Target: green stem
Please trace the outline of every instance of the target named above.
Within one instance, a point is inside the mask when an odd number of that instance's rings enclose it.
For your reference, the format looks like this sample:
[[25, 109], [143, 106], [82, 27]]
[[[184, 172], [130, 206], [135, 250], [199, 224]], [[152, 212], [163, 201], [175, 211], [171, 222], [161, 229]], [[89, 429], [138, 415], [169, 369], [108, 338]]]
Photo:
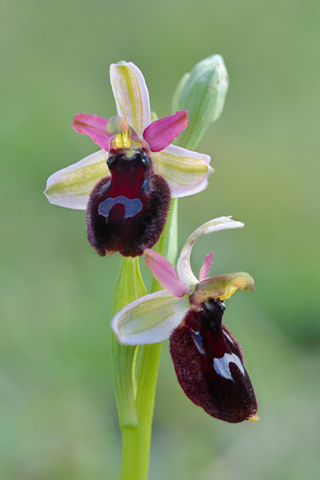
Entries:
[[146, 480], [148, 476], [149, 458], [155, 393], [159, 366], [161, 351], [161, 343], [143, 346], [136, 401], [136, 410], [139, 422], [136, 427], [122, 426], [122, 461], [121, 480]]

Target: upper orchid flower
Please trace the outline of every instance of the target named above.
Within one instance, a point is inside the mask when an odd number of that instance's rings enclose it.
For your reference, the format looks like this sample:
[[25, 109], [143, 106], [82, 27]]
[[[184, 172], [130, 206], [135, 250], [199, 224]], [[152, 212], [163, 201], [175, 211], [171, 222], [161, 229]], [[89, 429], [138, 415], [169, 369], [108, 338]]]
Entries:
[[195, 242], [202, 234], [227, 229], [243, 227], [243, 223], [234, 221], [229, 217], [220, 217], [201, 226], [190, 236], [183, 248], [177, 263], [177, 272], [167, 260], [158, 253], [149, 249], [145, 251], [146, 264], [165, 289], [142, 297], [125, 307], [114, 317], [112, 326], [120, 342], [127, 344], [141, 344], [156, 343], [170, 338], [170, 350], [179, 382], [185, 393], [195, 404], [199, 405], [212, 416], [228, 422], [235, 423], [248, 419], [257, 420], [257, 402], [251, 382], [244, 365], [244, 359], [238, 344], [230, 332], [221, 322], [225, 308], [224, 300], [229, 298], [237, 288], [244, 290], [254, 290], [254, 282], [251, 276], [245, 272], [208, 277], [213, 255], [207, 255], [201, 269], [198, 281], [192, 272], [190, 265], [190, 253]]
[[187, 111], [178, 112], [174, 115], [151, 122], [151, 114], [148, 90], [142, 72], [132, 63], [121, 62], [110, 66], [110, 79], [116, 103], [118, 116], [107, 119], [94, 115], [76, 114], [72, 126], [78, 132], [87, 134], [103, 149], [66, 168], [55, 173], [48, 179], [45, 193], [49, 201], [54, 204], [75, 209], [87, 209], [87, 230], [89, 242], [101, 256], [117, 251], [126, 256], [141, 255], [146, 248], [151, 248], [158, 240], [165, 222], [171, 196], [178, 197], [190, 195], [202, 191], [207, 185], [210, 157], [175, 146], [170, 144], [188, 124], [188, 116]]

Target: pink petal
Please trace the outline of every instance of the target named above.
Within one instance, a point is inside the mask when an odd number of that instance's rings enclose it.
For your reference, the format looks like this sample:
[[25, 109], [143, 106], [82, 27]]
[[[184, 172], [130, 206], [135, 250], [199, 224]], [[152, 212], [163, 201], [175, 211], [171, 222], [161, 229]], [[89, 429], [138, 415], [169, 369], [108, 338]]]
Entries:
[[143, 137], [150, 146], [151, 151], [156, 152], [162, 151], [165, 148], [178, 136], [181, 131], [185, 129], [188, 124], [188, 114], [187, 110], [184, 111], [176, 112], [176, 114], [160, 119], [152, 123], [145, 129], [143, 133]]
[[215, 253], [211, 253], [207, 255], [206, 254], [205, 260], [202, 267], [201, 267], [199, 275], [199, 281], [201, 281], [207, 278], [209, 274], [210, 268], [213, 260], [214, 254]]
[[155, 277], [161, 284], [166, 290], [176, 297], [183, 297], [187, 293], [188, 289], [186, 285], [180, 281], [174, 268], [167, 259], [166, 259], [160, 254], [150, 249], [146, 249], [144, 253], [145, 261], [146, 265], [150, 268], [152, 272]]
[[110, 138], [113, 136], [106, 133], [106, 127], [108, 120], [104, 118], [100, 117], [96, 115], [91, 115], [83, 113], [79, 114], [76, 114], [73, 120], [72, 127], [79, 133], [85, 134], [91, 137], [95, 143], [105, 150], [109, 152], [109, 148]]

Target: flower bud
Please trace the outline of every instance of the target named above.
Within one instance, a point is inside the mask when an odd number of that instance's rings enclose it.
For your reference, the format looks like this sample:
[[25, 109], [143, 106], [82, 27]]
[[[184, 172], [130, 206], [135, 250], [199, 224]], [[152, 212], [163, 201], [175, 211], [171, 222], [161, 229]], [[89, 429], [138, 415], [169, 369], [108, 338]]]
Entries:
[[195, 65], [189, 74], [184, 75], [178, 85], [173, 98], [173, 110], [188, 110], [189, 120], [188, 126], [179, 136], [178, 144], [184, 148], [192, 149], [196, 146], [211, 123], [219, 118], [222, 112], [226, 95], [228, 88], [228, 74], [223, 59], [220, 55], [212, 55]]

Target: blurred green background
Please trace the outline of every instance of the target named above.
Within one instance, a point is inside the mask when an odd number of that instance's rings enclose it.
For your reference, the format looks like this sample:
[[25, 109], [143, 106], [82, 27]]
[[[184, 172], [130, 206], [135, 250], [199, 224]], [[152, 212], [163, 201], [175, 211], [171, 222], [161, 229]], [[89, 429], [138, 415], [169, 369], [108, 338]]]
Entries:
[[177, 382], [168, 352], [168, 342], [164, 345], [157, 392], [150, 472], [150, 480], [235, 480], [317, 480], [320, 476], [319, 344], [320, 334], [318, 281], [319, 241], [319, 91], [320, 3], [316, 1], [241, 1], [177, 0], [147, 1], [58, 0], [51, 2], [36, 0], [2, 0], [1, 55], [1, 202], [2, 206], [0, 380], [0, 480], [62, 480], [117, 479], [120, 465], [120, 443], [111, 371], [109, 321], [113, 286], [120, 259], [118, 255], [102, 259], [86, 244], [84, 213], [51, 206], [42, 194], [48, 176], [98, 149], [89, 138], [75, 133], [70, 126], [75, 113], [86, 112], [108, 117], [116, 113], [108, 77], [109, 64], [121, 60], [134, 61], [144, 73], [148, 85], [153, 109], [161, 116], [170, 114], [172, 94], [180, 77], [202, 58], [218, 52], [224, 57], [230, 76], [230, 87], [223, 114], [207, 133], [197, 150], [210, 154], [216, 171], [206, 192], [180, 200], [179, 247], [196, 227], [214, 217], [227, 214], [246, 223], [246, 229], [203, 237], [194, 249], [192, 263], [197, 272], [206, 253], [215, 252], [214, 273], [248, 270], [256, 280], [255, 293], [237, 293], [228, 304], [225, 321], [241, 344], [260, 405], [260, 422], [230, 425], [211, 418], [184, 396]]

